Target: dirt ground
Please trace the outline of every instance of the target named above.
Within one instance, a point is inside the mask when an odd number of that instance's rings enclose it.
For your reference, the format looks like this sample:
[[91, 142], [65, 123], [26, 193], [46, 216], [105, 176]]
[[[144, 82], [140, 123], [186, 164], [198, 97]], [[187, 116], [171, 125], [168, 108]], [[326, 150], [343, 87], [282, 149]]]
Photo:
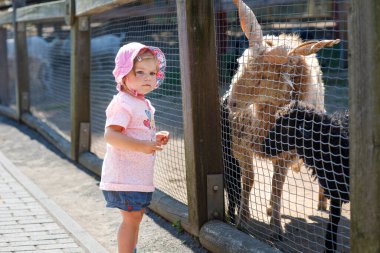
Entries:
[[[28, 128], [0, 115], [0, 134], [1, 152], [9, 159], [45, 193], [110, 252], [117, 252], [116, 233], [120, 219], [119, 214], [117, 210], [105, 208], [103, 197], [98, 188], [99, 178], [90, 172], [65, 158], [60, 152], [37, 133]], [[142, 222], [138, 246], [139, 252], [208, 252], [190, 235], [179, 231], [165, 220], [148, 210]]]

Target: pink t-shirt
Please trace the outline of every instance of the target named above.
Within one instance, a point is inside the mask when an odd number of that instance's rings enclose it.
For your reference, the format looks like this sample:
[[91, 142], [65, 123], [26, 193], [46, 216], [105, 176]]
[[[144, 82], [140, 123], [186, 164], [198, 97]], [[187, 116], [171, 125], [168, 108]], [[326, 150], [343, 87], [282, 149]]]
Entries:
[[[154, 192], [153, 178], [155, 155], [116, 148], [107, 144], [105, 157], [103, 162], [100, 186], [100, 189], [111, 191], [129, 191], [150, 192]], [[122, 133], [136, 139], [154, 141], [156, 129], [155, 125], [154, 116], [155, 108], [151, 105], [150, 100], [134, 97], [124, 92], [119, 92], [113, 99], [108, 106], [106, 110], [106, 122], [105, 127], [112, 125], [117, 125], [124, 128]]]

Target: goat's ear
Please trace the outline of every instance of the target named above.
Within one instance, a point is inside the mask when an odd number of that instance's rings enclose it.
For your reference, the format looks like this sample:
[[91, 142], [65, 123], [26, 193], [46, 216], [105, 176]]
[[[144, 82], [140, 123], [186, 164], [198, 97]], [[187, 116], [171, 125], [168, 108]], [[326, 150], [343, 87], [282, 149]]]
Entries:
[[287, 63], [288, 59], [288, 53], [286, 49], [282, 47], [273, 47], [275, 48], [270, 48], [265, 51], [264, 54], [264, 61], [269, 63], [278, 64], [283, 64]]
[[334, 40], [330, 40], [314, 41], [308, 41], [301, 44], [295, 48], [290, 51], [289, 51], [288, 55], [290, 56], [295, 55], [299, 55], [306, 56], [317, 52], [321, 49], [325, 47], [331, 47], [339, 43], [341, 41], [338, 39]]
[[262, 31], [261, 26], [256, 18], [256, 17], [252, 10], [241, 0], [233, 0], [233, 1], [235, 5], [238, 9], [239, 16], [241, 27], [246, 36], [249, 41], [249, 46], [251, 47], [256, 44], [262, 45], [261, 44], [263, 39], [263, 35]]

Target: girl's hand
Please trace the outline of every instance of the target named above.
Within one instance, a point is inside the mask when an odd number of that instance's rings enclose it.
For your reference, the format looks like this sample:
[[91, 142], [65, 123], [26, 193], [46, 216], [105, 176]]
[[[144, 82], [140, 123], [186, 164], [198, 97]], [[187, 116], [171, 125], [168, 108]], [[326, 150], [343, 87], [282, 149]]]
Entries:
[[161, 131], [156, 133], [156, 141], [162, 145], [166, 145], [168, 143], [170, 136], [169, 132], [165, 131]]
[[158, 141], [154, 142], [150, 141], [141, 141], [140, 144], [141, 144], [139, 150], [141, 152], [147, 154], [152, 154], [156, 152], [154, 151], [161, 151], [163, 149]]

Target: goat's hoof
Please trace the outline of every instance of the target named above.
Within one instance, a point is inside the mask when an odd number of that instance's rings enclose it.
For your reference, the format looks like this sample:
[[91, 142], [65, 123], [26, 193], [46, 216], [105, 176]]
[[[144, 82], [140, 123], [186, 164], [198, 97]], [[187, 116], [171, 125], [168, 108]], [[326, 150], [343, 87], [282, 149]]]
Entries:
[[245, 224], [244, 220], [240, 219], [237, 219], [236, 222], [235, 227], [239, 230], [245, 232], [249, 233], [248, 232], [248, 231], [246, 227], [245, 228], [246, 222]]
[[272, 206], [267, 207], [267, 210], [266, 211], [268, 216], [272, 216]]
[[283, 241], [283, 229], [281, 223], [277, 222], [272, 218], [270, 223], [271, 229], [272, 227], [272, 232], [271, 237], [275, 240]]
[[243, 228], [242, 227], [243, 222], [244, 224], [243, 219], [240, 215], [238, 215], [235, 220], [235, 227], [237, 227], [239, 229]]

